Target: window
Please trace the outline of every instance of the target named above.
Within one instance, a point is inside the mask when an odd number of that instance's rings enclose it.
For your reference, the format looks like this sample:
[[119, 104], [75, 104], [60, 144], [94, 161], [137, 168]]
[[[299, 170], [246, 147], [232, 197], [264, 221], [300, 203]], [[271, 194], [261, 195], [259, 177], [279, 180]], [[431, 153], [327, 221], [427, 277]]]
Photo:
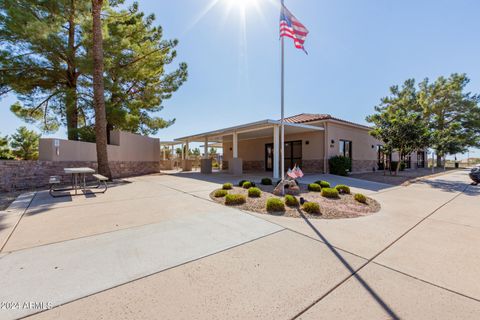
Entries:
[[340, 155], [342, 155], [351, 159], [352, 159], [352, 142], [348, 140], [340, 140], [339, 143], [339, 147]]

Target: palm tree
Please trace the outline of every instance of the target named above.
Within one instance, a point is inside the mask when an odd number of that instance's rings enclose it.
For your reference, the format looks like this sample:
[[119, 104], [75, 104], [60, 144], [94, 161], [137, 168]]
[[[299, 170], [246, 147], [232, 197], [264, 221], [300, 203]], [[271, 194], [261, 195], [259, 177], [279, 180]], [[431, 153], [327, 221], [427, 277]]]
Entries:
[[93, 62], [93, 88], [94, 98], [95, 120], [96, 147], [97, 153], [98, 173], [111, 178], [111, 172], [109, 167], [107, 150], [106, 117], [104, 94], [103, 72], [104, 68], [103, 55], [103, 41], [102, 30], [101, 13], [103, 0], [92, 0], [93, 35], [93, 46], [92, 50]]

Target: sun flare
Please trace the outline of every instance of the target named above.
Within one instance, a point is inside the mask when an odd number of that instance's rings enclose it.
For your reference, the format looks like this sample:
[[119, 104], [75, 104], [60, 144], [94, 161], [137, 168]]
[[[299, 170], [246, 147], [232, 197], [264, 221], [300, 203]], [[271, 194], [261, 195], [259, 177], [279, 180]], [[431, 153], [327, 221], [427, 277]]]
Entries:
[[222, 0], [227, 3], [227, 5], [231, 7], [235, 7], [239, 8], [243, 10], [247, 9], [249, 7], [257, 5], [258, 0]]

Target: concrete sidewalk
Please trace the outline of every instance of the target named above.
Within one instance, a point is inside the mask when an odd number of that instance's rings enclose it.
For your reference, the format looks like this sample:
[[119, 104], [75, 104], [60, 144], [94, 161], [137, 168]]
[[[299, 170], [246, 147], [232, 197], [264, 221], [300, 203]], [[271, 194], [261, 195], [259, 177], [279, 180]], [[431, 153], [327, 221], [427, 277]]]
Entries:
[[390, 188], [384, 185], [341, 178], [342, 182], [353, 185], [357, 190], [368, 193], [382, 204], [382, 210], [374, 215], [352, 219], [329, 220], [317, 219], [307, 220], [249, 213], [222, 206], [209, 200], [208, 193], [229, 177], [202, 179], [202, 175], [180, 176], [146, 176], [132, 179], [132, 183], [112, 188], [107, 194], [93, 198], [78, 197], [54, 203], [43, 194], [36, 196], [11, 235], [0, 257], [1, 286], [0, 301], [47, 301], [63, 305], [50, 310], [0, 310], [0, 319], [10, 319], [23, 315], [37, 313], [31, 318], [106, 319], [234, 319], [349, 318], [474, 319], [480, 312], [480, 282], [478, 245], [480, 241], [480, 192], [478, 187], [468, 186], [466, 172], [458, 171], [403, 187]]

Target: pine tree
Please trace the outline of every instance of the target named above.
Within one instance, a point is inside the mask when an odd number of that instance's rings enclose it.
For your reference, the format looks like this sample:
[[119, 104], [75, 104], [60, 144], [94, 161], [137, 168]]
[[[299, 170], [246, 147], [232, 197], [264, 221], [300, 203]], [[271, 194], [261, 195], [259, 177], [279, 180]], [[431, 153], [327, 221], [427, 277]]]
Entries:
[[180, 63], [179, 67], [170, 72], [165, 71], [177, 55], [174, 49], [178, 44], [178, 40], [162, 40], [163, 33], [161, 26], [154, 26], [155, 19], [154, 15], [145, 16], [138, 8], [138, 4], [134, 3], [129, 9], [116, 11], [112, 8], [108, 8], [103, 22], [105, 26], [104, 50], [106, 107], [107, 115], [107, 133], [115, 129], [148, 135], [157, 133], [159, 129], [167, 127], [174, 123], [175, 119], [166, 120], [154, 115], [163, 109], [162, 104], [164, 100], [171, 98], [173, 93], [183, 84], [187, 77], [187, 67], [186, 63]]
[[34, 131], [30, 130], [23, 126], [18, 128], [16, 132], [12, 136], [11, 146], [13, 150], [13, 154], [17, 157], [23, 160], [34, 160], [38, 159], [38, 153], [40, 134], [38, 134]]
[[90, 9], [88, 1], [84, 0], [0, 0], [0, 38], [2, 42], [0, 49], [0, 95], [10, 92], [14, 92], [21, 101], [12, 105], [11, 109], [15, 114], [29, 123], [40, 122], [44, 131], [56, 131], [61, 124], [67, 125], [68, 139], [78, 139], [77, 128], [79, 124], [78, 92], [77, 83], [80, 73], [79, 67], [82, 53], [80, 24], [88, 14]]

